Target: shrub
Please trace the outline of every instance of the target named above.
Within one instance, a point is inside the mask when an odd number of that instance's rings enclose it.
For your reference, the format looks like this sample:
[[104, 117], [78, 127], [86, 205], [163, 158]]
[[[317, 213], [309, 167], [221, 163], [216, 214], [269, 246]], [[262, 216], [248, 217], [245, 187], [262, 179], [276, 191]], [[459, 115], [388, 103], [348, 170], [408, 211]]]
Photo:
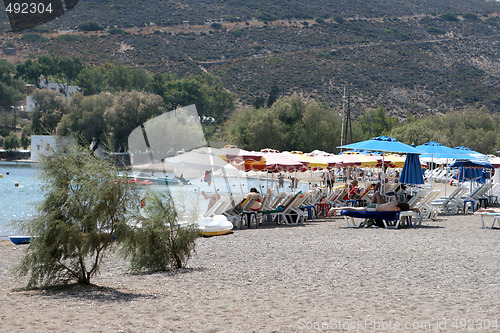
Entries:
[[111, 35], [122, 35], [126, 32], [124, 30], [116, 28], [112, 28], [108, 30], [108, 33]]
[[83, 31], [97, 31], [104, 30], [104, 27], [100, 24], [94, 21], [89, 21], [81, 23], [80, 23], [77, 28]]
[[17, 148], [20, 146], [20, 142], [18, 137], [17, 136], [14, 132], [11, 132], [4, 140], [3, 146], [5, 150], [12, 150]]
[[145, 214], [137, 220], [140, 222], [134, 233], [131, 233], [127, 241], [129, 245], [124, 247], [124, 254], [131, 259], [131, 266], [132, 270], [138, 272], [142, 271], [153, 272], [163, 271], [173, 268], [180, 268], [185, 267], [195, 247], [195, 241], [199, 236], [199, 230], [194, 224], [182, 225], [179, 223], [171, 195], [167, 192], [153, 192], [146, 197]]
[[222, 28], [222, 24], [214, 22], [214, 23], [211, 24], [211, 27], [216, 30], [218, 30]]
[[257, 14], [256, 13], [256, 18], [264, 22], [269, 22], [274, 21], [277, 19], [276, 16], [267, 12], [262, 12]]
[[60, 35], [56, 36], [57, 40], [68, 42], [73, 42], [82, 41], [86, 39], [87, 37], [81, 35], [75, 34], [62, 34]]
[[438, 28], [434, 27], [429, 27], [427, 30], [428, 33], [433, 34], [439, 35], [440, 34], [445, 34], [445, 31], [442, 30]]
[[319, 24], [323, 24], [325, 22], [323, 18], [319, 17], [315, 17], [314, 20], [316, 22]]
[[447, 12], [447, 13], [442, 14], [440, 17], [441, 19], [452, 22], [455, 22], [459, 20], [456, 14]]
[[26, 33], [21, 36], [21, 39], [33, 42], [41, 42], [48, 41], [48, 38], [45, 37], [37, 33]]
[[345, 22], [344, 18], [342, 16], [338, 15], [334, 16], [333, 20], [337, 22], [339, 24], [341, 24]]
[[480, 21], [479, 17], [475, 14], [471, 13], [466, 13], [462, 15], [463, 18], [470, 21]]
[[21, 229], [33, 238], [24, 257], [16, 270], [19, 275], [29, 275], [28, 286], [45, 285], [68, 282], [74, 280], [82, 284], [90, 284], [91, 278], [97, 274], [102, 258], [114, 244], [114, 239], [123, 239], [130, 229], [126, 223], [134, 216], [138, 214], [139, 201], [128, 183], [119, 181], [119, 170], [107, 161], [96, 159], [89, 150], [74, 146], [61, 147], [56, 150], [52, 150], [50, 154], [43, 156], [40, 163], [41, 177], [45, 184], [43, 201], [39, 204], [38, 212], [32, 219], [20, 222]]

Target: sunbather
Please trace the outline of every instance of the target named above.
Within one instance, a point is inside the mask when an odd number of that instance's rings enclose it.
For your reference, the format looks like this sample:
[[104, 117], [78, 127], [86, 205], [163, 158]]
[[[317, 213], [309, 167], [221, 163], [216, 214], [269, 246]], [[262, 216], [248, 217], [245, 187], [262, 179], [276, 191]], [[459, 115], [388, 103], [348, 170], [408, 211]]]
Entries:
[[335, 216], [336, 212], [344, 210], [353, 211], [366, 211], [377, 212], [400, 211], [406, 211], [410, 210], [408, 203], [404, 202], [394, 201], [380, 204], [371, 204], [365, 207], [354, 207], [350, 206], [340, 207], [334, 207], [330, 209], [328, 213], [328, 217]]
[[476, 211], [478, 213], [500, 213], [500, 208], [493, 208], [489, 207], [491, 208], [481, 208]]
[[219, 194], [217, 193], [212, 194], [210, 195], [203, 191], [202, 192], [203, 197], [207, 200], [209, 200], [208, 207], [207, 206], [207, 211], [209, 211], [214, 204], [221, 198]]
[[250, 208], [252, 211], [258, 211], [260, 208], [263, 201], [263, 198], [255, 187], [252, 187], [246, 197], [248, 199], [257, 194], [258, 194], [258, 198]]

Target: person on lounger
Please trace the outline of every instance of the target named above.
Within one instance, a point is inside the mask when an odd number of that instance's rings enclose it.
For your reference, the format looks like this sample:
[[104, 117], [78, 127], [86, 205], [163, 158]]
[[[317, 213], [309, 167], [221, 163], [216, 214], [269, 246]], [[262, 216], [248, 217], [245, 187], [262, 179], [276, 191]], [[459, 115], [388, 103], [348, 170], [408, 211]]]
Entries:
[[377, 212], [400, 211], [406, 211], [410, 210], [408, 203], [404, 202], [394, 201], [381, 204], [371, 204], [365, 207], [354, 207], [350, 206], [340, 207], [334, 207], [330, 209], [328, 213], [328, 217], [335, 215], [337, 211], [347, 210], [350, 211], [366, 211]]
[[259, 211], [263, 201], [263, 198], [255, 187], [251, 187], [250, 191], [242, 201], [241, 203], [245, 202], [245, 201], [250, 199], [254, 196], [256, 196], [257, 197], [255, 201], [250, 209], [252, 211]]
[[203, 191], [202, 192], [202, 196], [207, 200], [209, 200], [207, 211], [208, 212], [211, 208], [221, 197], [217, 192], [213, 194], [210, 194], [210, 195]]
[[396, 201], [386, 202], [383, 198], [379, 193], [375, 193], [371, 200], [371, 204], [365, 207], [353, 207], [349, 206], [343, 207], [332, 207], [328, 213], [328, 217], [335, 215], [337, 211], [347, 210], [352, 211], [362, 211], [377, 212], [400, 211], [406, 211], [411, 210], [419, 212], [418, 208], [410, 209], [408, 202], [402, 202]]

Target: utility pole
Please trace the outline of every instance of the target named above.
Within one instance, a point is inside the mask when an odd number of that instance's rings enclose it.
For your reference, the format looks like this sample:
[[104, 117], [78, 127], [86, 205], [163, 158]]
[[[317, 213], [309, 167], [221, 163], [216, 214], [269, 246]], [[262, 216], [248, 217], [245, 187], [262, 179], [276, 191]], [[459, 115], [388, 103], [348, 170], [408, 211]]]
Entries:
[[[346, 138], [346, 144], [349, 144], [353, 142], [352, 131], [351, 111], [350, 108], [350, 90], [348, 90], [347, 101], [347, 112], [345, 121], [346, 123], [344, 130], [345, 129], [344, 137]], [[344, 91], [344, 95], [345, 97], [345, 93]], [[349, 136], [349, 140], [347, 139]]]
[[[342, 105], [341, 124], [341, 140], [340, 145], [343, 146], [344, 144], [344, 130], [345, 112], [345, 108], [346, 88], [344, 84], [343, 89], [343, 93], [342, 97], [343, 101]], [[340, 152], [342, 152], [343, 148], [340, 148]]]

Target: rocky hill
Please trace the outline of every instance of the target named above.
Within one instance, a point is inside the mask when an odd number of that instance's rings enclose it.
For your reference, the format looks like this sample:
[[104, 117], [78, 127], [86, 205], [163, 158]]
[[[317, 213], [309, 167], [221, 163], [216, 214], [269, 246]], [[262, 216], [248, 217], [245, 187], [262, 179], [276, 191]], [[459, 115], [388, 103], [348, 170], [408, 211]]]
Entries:
[[[267, 94], [274, 85], [285, 95], [294, 93], [324, 101], [340, 109], [342, 85], [347, 85], [351, 93], [354, 113], [362, 109], [382, 106], [392, 113], [403, 117], [409, 112], [416, 115], [444, 112], [470, 105], [486, 106], [493, 112], [500, 110], [500, 31], [499, 2], [479, 0], [447, 1], [326, 1], [305, 2], [296, 0], [267, 2], [258, 0], [190, 1], [177, 2], [153, 0], [130, 2], [122, 0], [81, 0], [77, 7], [59, 19], [24, 35], [9, 33], [6, 17], [0, 17], [3, 44], [13, 45], [17, 52], [18, 59], [44, 52], [79, 56], [93, 65], [115, 60], [154, 71], [171, 71], [183, 76], [209, 71], [221, 77], [227, 89], [236, 92], [244, 103], [250, 103], [258, 97]], [[102, 25], [105, 30], [85, 33], [76, 30], [77, 25], [90, 20]]]

